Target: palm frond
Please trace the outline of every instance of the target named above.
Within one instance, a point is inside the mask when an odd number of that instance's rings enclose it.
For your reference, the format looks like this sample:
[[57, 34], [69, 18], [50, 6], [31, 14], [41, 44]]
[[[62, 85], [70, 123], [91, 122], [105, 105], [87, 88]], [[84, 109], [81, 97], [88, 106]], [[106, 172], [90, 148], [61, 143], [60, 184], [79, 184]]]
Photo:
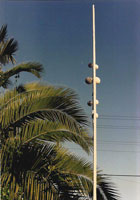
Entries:
[[111, 183], [110, 179], [99, 174], [98, 176], [100, 176], [100, 180], [98, 184], [97, 191], [97, 199], [104, 200], [119, 200], [120, 198], [120, 196], [116, 188], [113, 183]]
[[39, 63], [33, 62], [30, 62], [26, 63], [22, 63], [14, 67], [6, 72], [5, 73], [5, 77], [10, 77], [21, 72], [29, 72], [33, 74], [37, 77], [40, 78], [40, 74], [43, 70], [43, 68], [41, 64]]
[[6, 39], [7, 35], [7, 25], [3, 25], [0, 30], [0, 42], [2, 42]]
[[[43, 103], [44, 103], [44, 101], [47, 97], [47, 104], [49, 103], [50, 106], [54, 108], [62, 110], [62, 111], [67, 113], [67, 114], [72, 116], [81, 126], [85, 125], [89, 125], [88, 117], [87, 116], [82, 108], [80, 107], [78, 95], [75, 92], [75, 91], [69, 88], [61, 87], [49, 86], [33, 83], [35, 84], [28, 84], [25, 86], [27, 89], [28, 90], [41, 90], [39, 91], [47, 94], [44, 96]], [[40, 103], [41, 105], [42, 103], [42, 102]]]
[[[68, 141], [72, 141], [80, 145], [88, 154], [92, 145], [92, 141], [89, 136], [88, 132], [85, 128], [81, 128], [79, 121], [76, 121], [76, 115], [72, 116], [67, 113], [67, 109], [59, 109], [59, 105], [57, 101], [57, 95], [55, 100], [52, 105], [50, 94], [51, 89], [48, 94], [46, 90], [44, 92], [40, 91], [41, 92], [35, 94], [35, 96], [32, 92], [30, 97], [26, 92], [28, 98], [19, 98], [13, 99], [2, 107], [0, 113], [1, 113], [0, 117], [1, 127], [3, 131], [2, 133], [3, 137], [8, 136], [7, 133], [12, 130], [16, 134], [15, 130], [20, 130], [19, 134], [22, 142], [26, 143], [35, 139], [40, 138], [51, 141], [57, 141], [61, 142]], [[24, 93], [20, 93], [22, 94], [18, 94], [18, 97], [24, 97]], [[57, 109], [52, 109], [56, 105]], [[77, 108], [78, 115], [80, 113]], [[52, 99], [56, 97], [54, 96]], [[65, 96], [64, 99], [65, 102]], [[61, 106], [61, 101], [60, 104]], [[68, 106], [70, 105], [65, 105]]]
[[[41, 77], [41, 73], [43, 70], [43, 68], [41, 64], [34, 62], [30, 62], [26, 63], [23, 63], [16, 66], [5, 72], [3, 72], [3, 74], [1, 76], [2, 79], [0, 81], [0, 86], [3, 86], [5, 83], [6, 82], [13, 76], [18, 74], [22, 72], [29, 72], [33, 74], [34, 75], [39, 78]], [[0, 56], [1, 58], [1, 53]]]
[[[40, 185], [44, 184], [44, 195], [49, 190], [53, 191], [54, 195], [61, 197], [69, 193], [69, 196], [74, 196], [80, 194], [83, 196], [88, 193], [90, 188], [92, 184], [92, 180], [90, 180], [90, 173], [88, 171], [90, 164], [81, 159], [77, 158], [70, 154], [65, 150], [60, 147], [59, 148], [54, 145], [46, 144], [46, 145], [34, 142], [36, 143], [29, 143], [23, 146], [17, 150], [15, 148], [13, 155], [13, 159], [12, 164], [9, 165], [7, 159], [7, 164], [8, 168], [3, 169], [2, 165], [2, 177], [4, 177], [4, 171], [8, 170], [11, 175], [8, 183], [13, 180], [13, 177], [15, 177], [15, 183], [24, 188], [24, 193], [29, 199], [29, 195], [32, 200], [36, 189], [32, 189], [34, 191], [31, 195], [31, 190], [30, 185], [31, 187], [31, 181], [33, 181], [33, 185], [39, 184]], [[67, 161], [72, 159], [71, 167], [68, 168]], [[2, 181], [2, 185], [4, 187], [7, 182]], [[7, 158], [9, 153], [8, 148], [6, 148], [7, 153]], [[61, 158], [64, 156], [63, 164]], [[6, 154], [4, 154], [3, 159], [6, 157]], [[25, 186], [29, 185], [28, 188]], [[78, 169], [78, 165], [79, 167], [81, 169]], [[22, 180], [24, 176], [24, 181]], [[27, 183], [30, 182], [30, 184]]]
[[2, 44], [0, 50], [0, 63], [4, 65], [10, 63], [8, 62], [13, 62], [11, 63], [15, 64], [15, 60], [13, 56], [14, 56], [14, 54], [17, 50], [18, 49], [18, 45], [17, 41], [14, 40], [14, 38], [10, 38], [12, 39], [9, 39]]
[[76, 129], [73, 125], [69, 125], [68, 122], [70, 121], [65, 120], [65, 123], [62, 124], [59, 120], [59, 122], [53, 122], [46, 120], [47, 121], [41, 120], [37, 120], [34, 122], [30, 123], [22, 128], [19, 134], [21, 143], [27, 143], [36, 139], [41, 139], [45, 141], [51, 141], [57, 143], [57, 142], [61, 143], [67, 141], [73, 142], [79, 145], [89, 154], [92, 146], [92, 141], [88, 134], [88, 130], [82, 129], [83, 128]]
[[[47, 109], [49, 113], [49, 109], [60, 114], [63, 113], [68, 116], [71, 116], [79, 125], [84, 125], [88, 123], [87, 117], [84, 113], [82, 108], [80, 107], [75, 94], [72, 90], [70, 90], [63, 88], [58, 88], [50, 86], [47, 86], [40, 89], [38, 87], [34, 90], [28, 91], [25, 85], [25, 88], [27, 92], [20, 95], [14, 91], [4, 95], [4, 98], [1, 98], [0, 100], [3, 110], [5, 105], [6, 107], [5, 112], [9, 112], [6, 106], [10, 107], [8, 108], [13, 107], [17, 114], [18, 116], [18, 113], [22, 113], [19, 111], [23, 110], [25, 118], [28, 117], [28, 113], [30, 113], [29, 119], [32, 119], [33, 115], [36, 119], [35, 112], [33, 111], [36, 111], [37, 117], [41, 116], [39, 110], [42, 111], [42, 116], [43, 118], [43, 113], [45, 113], [47, 107]], [[24, 109], [20, 108], [22, 106]], [[58, 118], [59, 117], [55, 115], [55, 117], [57, 117]], [[13, 118], [13, 116], [10, 117]]]

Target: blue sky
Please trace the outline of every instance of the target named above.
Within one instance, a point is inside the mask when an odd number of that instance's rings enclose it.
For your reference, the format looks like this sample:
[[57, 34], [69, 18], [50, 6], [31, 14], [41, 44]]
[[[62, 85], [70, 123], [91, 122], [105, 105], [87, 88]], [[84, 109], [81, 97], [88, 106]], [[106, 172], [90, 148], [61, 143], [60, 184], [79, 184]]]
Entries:
[[[98, 127], [98, 166], [102, 169], [104, 173], [115, 174], [139, 174], [140, 164], [140, 119], [140, 108], [139, 104], [140, 98], [140, 3], [135, 0], [126, 0], [120, 1], [116, 0], [82, 1], [73, 1], [67, 0], [65, 1], [0, 1], [0, 24], [8, 23], [8, 28], [9, 36], [13, 37], [19, 41], [19, 50], [16, 55], [17, 64], [24, 61], [36, 61], [42, 63], [45, 69], [42, 80], [48, 83], [58, 85], [64, 85], [74, 89], [78, 93], [81, 104], [90, 117], [91, 110], [86, 104], [91, 97], [91, 87], [84, 83], [84, 79], [91, 74], [91, 70], [87, 67], [88, 63], [92, 61], [92, 4], [95, 3], [96, 15], [96, 45], [97, 63], [99, 67], [97, 74], [101, 79], [101, 83], [97, 88], [97, 95], [100, 102], [97, 109], [100, 117], [104, 115], [105, 119], [98, 119]], [[140, 199], [140, 178], [130, 178], [118, 177], [112, 179], [120, 192], [123, 200]], [[28, 82], [36, 79], [31, 75], [25, 74], [21, 76], [21, 81]], [[84, 154], [78, 149], [72, 149], [82, 155]], [[108, 116], [114, 116], [118, 119], [107, 119]], [[109, 124], [109, 128], [105, 127]]]

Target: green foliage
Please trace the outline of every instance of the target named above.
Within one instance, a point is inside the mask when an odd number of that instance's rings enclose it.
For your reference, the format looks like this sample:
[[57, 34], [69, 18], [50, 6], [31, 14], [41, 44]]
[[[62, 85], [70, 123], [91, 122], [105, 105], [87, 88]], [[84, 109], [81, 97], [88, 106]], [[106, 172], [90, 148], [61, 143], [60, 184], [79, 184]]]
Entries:
[[[4, 145], [2, 147], [2, 184], [4, 187], [8, 184], [12, 185], [12, 189], [9, 191], [15, 191], [10, 193], [10, 199], [15, 194], [14, 198], [17, 199], [18, 197], [19, 188], [21, 188], [24, 200], [29, 199], [34, 200], [35, 198], [42, 200], [49, 194], [51, 198], [60, 200], [61, 199], [73, 199], [88, 198], [92, 193], [92, 165], [89, 163], [71, 154], [65, 149], [62, 146], [63, 142], [68, 141], [74, 142], [82, 147], [85, 152], [90, 153], [92, 146], [92, 140], [88, 133], [87, 126], [88, 122], [85, 114], [79, 105], [76, 94], [71, 89], [42, 85], [35, 83], [24, 85], [26, 91], [19, 93], [15, 90], [8, 91], [3, 95], [1, 95], [0, 102], [1, 106], [0, 111], [1, 137]], [[98, 180], [99, 187], [98, 191], [101, 193], [112, 195], [112, 200], [118, 199], [113, 188], [111, 188], [112, 193], [109, 193], [110, 189], [109, 185], [105, 185], [103, 179], [99, 175]]]
[[[79, 102], [77, 96], [73, 90], [66, 88], [42, 85], [37, 83], [30, 83], [32, 84], [21, 85], [15, 89], [6, 91], [0, 95], [0, 123], [1, 145], [1, 174], [2, 200], [72, 200], [89, 199], [92, 195], [92, 164], [72, 154], [62, 146], [65, 141], [69, 141], [79, 145], [83, 150], [89, 154], [92, 148], [92, 139], [89, 135], [87, 127], [88, 123], [88, 119], [83, 110], [79, 105]], [[6, 88], [10, 82], [10, 77], [17, 75], [21, 72], [30, 72], [40, 79], [40, 74], [43, 69], [41, 64], [30, 62], [18, 65], [7, 71], [3, 72], [1, 67], [0, 74], [0, 87]], [[10, 63], [14, 64], [15, 60], [13, 56], [17, 49], [17, 42], [13, 39], [7, 39], [7, 26], [2, 26], [0, 33], [0, 62], [2, 67], [6, 64]], [[98, 186], [97, 190], [98, 194], [98, 199], [103, 200], [118, 200], [115, 189], [98, 174]]]
[[[2, 185], [11, 184], [15, 185], [13, 190], [18, 192], [18, 188], [23, 188], [24, 199], [35, 199], [35, 195], [38, 191], [38, 197], [40, 200], [44, 198], [48, 191], [53, 191], [53, 195], [56, 198], [69, 194], [69, 197], [85, 195], [87, 196], [92, 187], [92, 169], [90, 164], [70, 154], [65, 149], [61, 147], [61, 143], [65, 141], [71, 141], [79, 144], [88, 154], [92, 145], [91, 139], [86, 128], [87, 120], [83, 118], [85, 116], [83, 111], [78, 104], [77, 97], [73, 91], [69, 89], [37, 84], [29, 84], [24, 86], [26, 90], [20, 94], [15, 90], [6, 92], [0, 99], [1, 107], [0, 111], [1, 133], [3, 143], [2, 150]], [[37, 189], [43, 186], [46, 190], [40, 193]], [[16, 194], [14, 191], [15, 199], [17, 199]]]
[[1, 188], [2, 192], [1, 190], [1, 196], [2, 200], [10, 200], [9, 197], [9, 195], [10, 191], [8, 185], [7, 187], [3, 187]]
[[7, 25], [3, 25], [1, 28], [0, 33], [0, 63], [4, 65], [10, 63], [11, 61], [13, 65], [15, 63], [14, 54], [17, 50], [18, 49], [18, 45], [17, 40], [16, 42], [13, 38], [7, 39]]
[[19, 74], [21, 72], [29, 72], [36, 76], [36, 77], [40, 78], [40, 74], [43, 70], [42, 65], [38, 63], [29, 62], [27, 63], [23, 63], [16, 66], [5, 72], [0, 71], [0, 86], [5, 87], [3, 88], [8, 88], [6, 87], [10, 84], [10, 80], [9, 79], [13, 76]]
[[15, 61], [14, 55], [18, 48], [18, 43], [13, 38], [9, 39], [7, 39], [7, 25], [3, 25], [0, 30], [0, 65], [1, 63], [0, 70], [0, 87], [7, 88], [11, 83], [10, 78], [14, 76], [19, 77], [19, 74], [22, 72], [29, 72], [39, 78], [42, 76], [40, 74], [43, 70], [43, 68], [41, 64], [34, 62], [20, 63], [22, 64], [17, 65], [6, 71], [2, 71], [2, 67], [6, 65], [12, 63], [12, 64], [16, 64], [16, 59]]

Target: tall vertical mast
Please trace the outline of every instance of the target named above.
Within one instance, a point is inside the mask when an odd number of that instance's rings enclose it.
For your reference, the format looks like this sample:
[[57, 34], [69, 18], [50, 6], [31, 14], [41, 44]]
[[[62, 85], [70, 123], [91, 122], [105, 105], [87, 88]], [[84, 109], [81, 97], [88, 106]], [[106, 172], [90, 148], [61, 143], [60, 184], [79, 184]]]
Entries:
[[92, 108], [92, 113], [93, 119], [92, 117], [93, 123], [93, 200], [97, 200], [97, 190], [96, 192], [97, 184], [97, 129], [96, 131], [97, 123], [96, 125], [97, 121], [96, 106], [96, 55], [95, 38], [95, 9], [94, 4], [92, 8], [93, 22], [93, 66], [92, 70], [93, 74], [93, 94], [92, 99], [93, 97], [92, 103], [93, 101]]
[[96, 77], [96, 70], [98, 69], [98, 65], [96, 63], [96, 55], [95, 38], [95, 11], [94, 4], [92, 8], [93, 22], [93, 62], [88, 64], [89, 67], [92, 68], [92, 77], [87, 77], [85, 80], [86, 83], [88, 84], [92, 84], [92, 101], [89, 101], [88, 104], [90, 106], [92, 106], [92, 116], [93, 134], [93, 200], [97, 200], [97, 121], [98, 115], [96, 111], [96, 107], [99, 102], [98, 101], [96, 98], [96, 84], [99, 84], [100, 82], [100, 78]]

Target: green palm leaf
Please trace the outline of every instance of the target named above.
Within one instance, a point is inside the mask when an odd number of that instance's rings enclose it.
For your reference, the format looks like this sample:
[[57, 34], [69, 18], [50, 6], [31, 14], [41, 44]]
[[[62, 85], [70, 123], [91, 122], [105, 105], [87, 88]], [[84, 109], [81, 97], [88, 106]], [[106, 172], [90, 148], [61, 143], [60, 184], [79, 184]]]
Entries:
[[[35, 199], [35, 194], [41, 200], [46, 196], [48, 192], [52, 191], [54, 197], [58, 199], [78, 199], [81, 197], [90, 199], [90, 196], [92, 196], [92, 164], [82, 159], [71, 154], [65, 149], [60, 146], [54, 145], [44, 142], [38, 140], [38, 141], [24, 145], [14, 150], [13, 157], [13, 162], [8, 161], [13, 165], [7, 165], [9, 169], [5, 168], [5, 173], [2, 173], [2, 180], [4, 180], [4, 176], [6, 181], [2, 181], [3, 186], [11, 182], [13, 183], [13, 177], [15, 181], [15, 187], [21, 188], [23, 189], [24, 199]], [[97, 189], [98, 199], [103, 200], [118, 200], [119, 197], [114, 188], [110, 183], [99, 174], [98, 179], [98, 187]], [[10, 151], [6, 148], [8, 156], [4, 155], [3, 159], [10, 158], [9, 155]], [[7, 176], [5, 176], [6, 172], [6, 170], [10, 171], [10, 178]], [[44, 188], [43, 191], [39, 189]], [[13, 193], [12, 189], [10, 193]], [[12, 148], [9, 146], [10, 150]]]
[[7, 25], [3, 25], [0, 30], [0, 42], [2, 42], [6, 39], [7, 35]]
[[36, 76], [36, 77], [40, 78], [41, 76], [40, 74], [43, 70], [42, 65], [38, 63], [33, 62], [29, 62], [27, 63], [23, 63], [16, 66], [5, 72], [1, 72], [0, 86], [4, 87], [5, 89], [6, 87], [8, 82], [11, 77], [20, 73], [21, 72], [29, 72]]
[[106, 178], [101, 177], [100, 183], [98, 184], [97, 193], [97, 199], [103, 200], [107, 199], [108, 200], [116, 200], [120, 199], [120, 196], [119, 196], [117, 191], [116, 188], [113, 183], [109, 182], [111, 181]]
[[[15, 183], [21, 185], [24, 181], [24, 186], [22, 185], [23, 188], [27, 190], [23, 192], [27, 194], [31, 189], [29, 184], [28, 188], [26, 187], [27, 183], [31, 177], [34, 177], [34, 183], [43, 184], [47, 189], [51, 188], [55, 195], [61, 196], [64, 191], [73, 190], [73, 195], [79, 192], [83, 195], [88, 192], [89, 188], [88, 185], [92, 183], [88, 169], [90, 165], [84, 161], [73, 156], [68, 154], [68, 152], [59, 147], [53, 145], [47, 144], [46, 145], [38, 143], [29, 143], [23, 146], [19, 149], [19, 153], [15, 150], [13, 154], [13, 158], [12, 165], [6, 165], [11, 168], [7, 169], [5, 167], [4, 171], [10, 171], [11, 176], [8, 183], [6, 182], [6, 184], [3, 180], [3, 186], [11, 182], [15, 176]], [[71, 159], [73, 160], [72, 165], [72, 169], [67, 166], [66, 162]], [[9, 159], [9, 151], [6, 147], [7, 152], [7, 156]], [[64, 161], [60, 160], [64, 155]], [[29, 192], [33, 199], [34, 195]], [[7, 172], [3, 173], [3, 166], [2, 169], [2, 175]], [[6, 157], [6, 153], [2, 158]], [[77, 168], [78, 164], [80, 169]], [[23, 176], [25, 179], [23, 182]], [[9, 146], [10, 150], [12, 148]], [[81, 168], [83, 164], [83, 169]], [[45, 188], [45, 193], [47, 191]], [[65, 190], [61, 190], [65, 188]], [[8, 162], [11, 163], [11, 161]], [[79, 172], [79, 174], [76, 173]], [[86, 185], [86, 189], [85, 186], [83, 186]], [[92, 178], [92, 173], [91, 176]]]
[[38, 63], [33, 62], [30, 62], [26, 63], [22, 63], [5, 72], [4, 74], [5, 78], [8, 78], [14, 75], [24, 71], [25, 72], [29, 72], [33, 74], [37, 77], [40, 78], [40, 74], [43, 70], [42, 65]]
[[[57, 141], [61, 142], [68, 141], [72, 141], [80, 145], [88, 154], [92, 145], [92, 141], [88, 134], [86, 129], [81, 127], [82, 122], [84, 122], [83, 112], [81, 108], [77, 106], [77, 102], [74, 95], [71, 90], [69, 90], [62, 88], [57, 88], [50, 86], [44, 87], [42, 85], [40, 91], [37, 84], [37, 90], [25, 91], [27, 92], [19, 94], [16, 92], [8, 92], [0, 99], [2, 104], [0, 112], [0, 121], [2, 132], [3, 137], [8, 137], [8, 134], [11, 134], [12, 131], [15, 136], [16, 134], [20, 135], [20, 140], [23, 144], [38, 138], [56, 142]], [[75, 112], [71, 112], [74, 108]]]
[[0, 63], [4, 65], [10, 63], [8, 62], [13, 62], [11, 63], [15, 64], [15, 60], [13, 56], [15, 52], [16, 52], [18, 48], [18, 44], [17, 41], [16, 41], [12, 38], [10, 39], [9, 39], [0, 45]]
[[7, 25], [3, 25], [0, 30], [0, 63], [3, 65], [7, 64], [11, 62], [12, 62], [13, 65], [15, 62], [15, 61], [14, 57], [13, 57], [18, 48], [18, 44], [16, 40], [13, 39], [15, 38], [7, 39]]
[[[59, 118], [60, 115], [61, 117], [61, 113], [65, 113], [65, 115], [69, 116], [79, 123], [83, 125], [88, 123], [86, 116], [83, 111], [78, 104], [77, 98], [75, 94], [72, 90], [63, 88], [58, 88], [50, 86], [43, 87], [41, 84], [39, 89], [39, 85], [38, 83], [36, 90], [35, 89], [31, 90], [28, 91], [28, 87], [31, 85], [27, 85], [27, 90], [28, 92], [20, 94], [20, 95], [14, 92], [16, 91], [11, 92], [7, 94], [5, 94], [4, 98], [1, 98], [0, 100], [3, 110], [5, 106], [5, 115], [9, 116], [9, 120], [7, 123], [10, 124], [10, 120], [11, 122], [13, 118], [13, 115], [9, 115], [10, 109], [11, 106], [14, 110], [13, 114], [16, 112], [15, 116], [19, 116], [18, 121], [19, 119], [18, 123], [20, 123], [20, 119], [23, 119], [24, 123], [26, 119], [28, 120], [40, 117], [40, 118], [44, 116], [45, 113], [50, 111], [51, 109], [52, 111], [52, 119], [53, 121], [53, 117]], [[56, 114], [54, 113], [58, 113], [58, 117]], [[6, 126], [5, 122], [3, 126]], [[25, 88], [26, 90], [26, 85]], [[22, 106], [21, 104], [22, 101]], [[21, 118], [20, 116], [21, 113]]]

